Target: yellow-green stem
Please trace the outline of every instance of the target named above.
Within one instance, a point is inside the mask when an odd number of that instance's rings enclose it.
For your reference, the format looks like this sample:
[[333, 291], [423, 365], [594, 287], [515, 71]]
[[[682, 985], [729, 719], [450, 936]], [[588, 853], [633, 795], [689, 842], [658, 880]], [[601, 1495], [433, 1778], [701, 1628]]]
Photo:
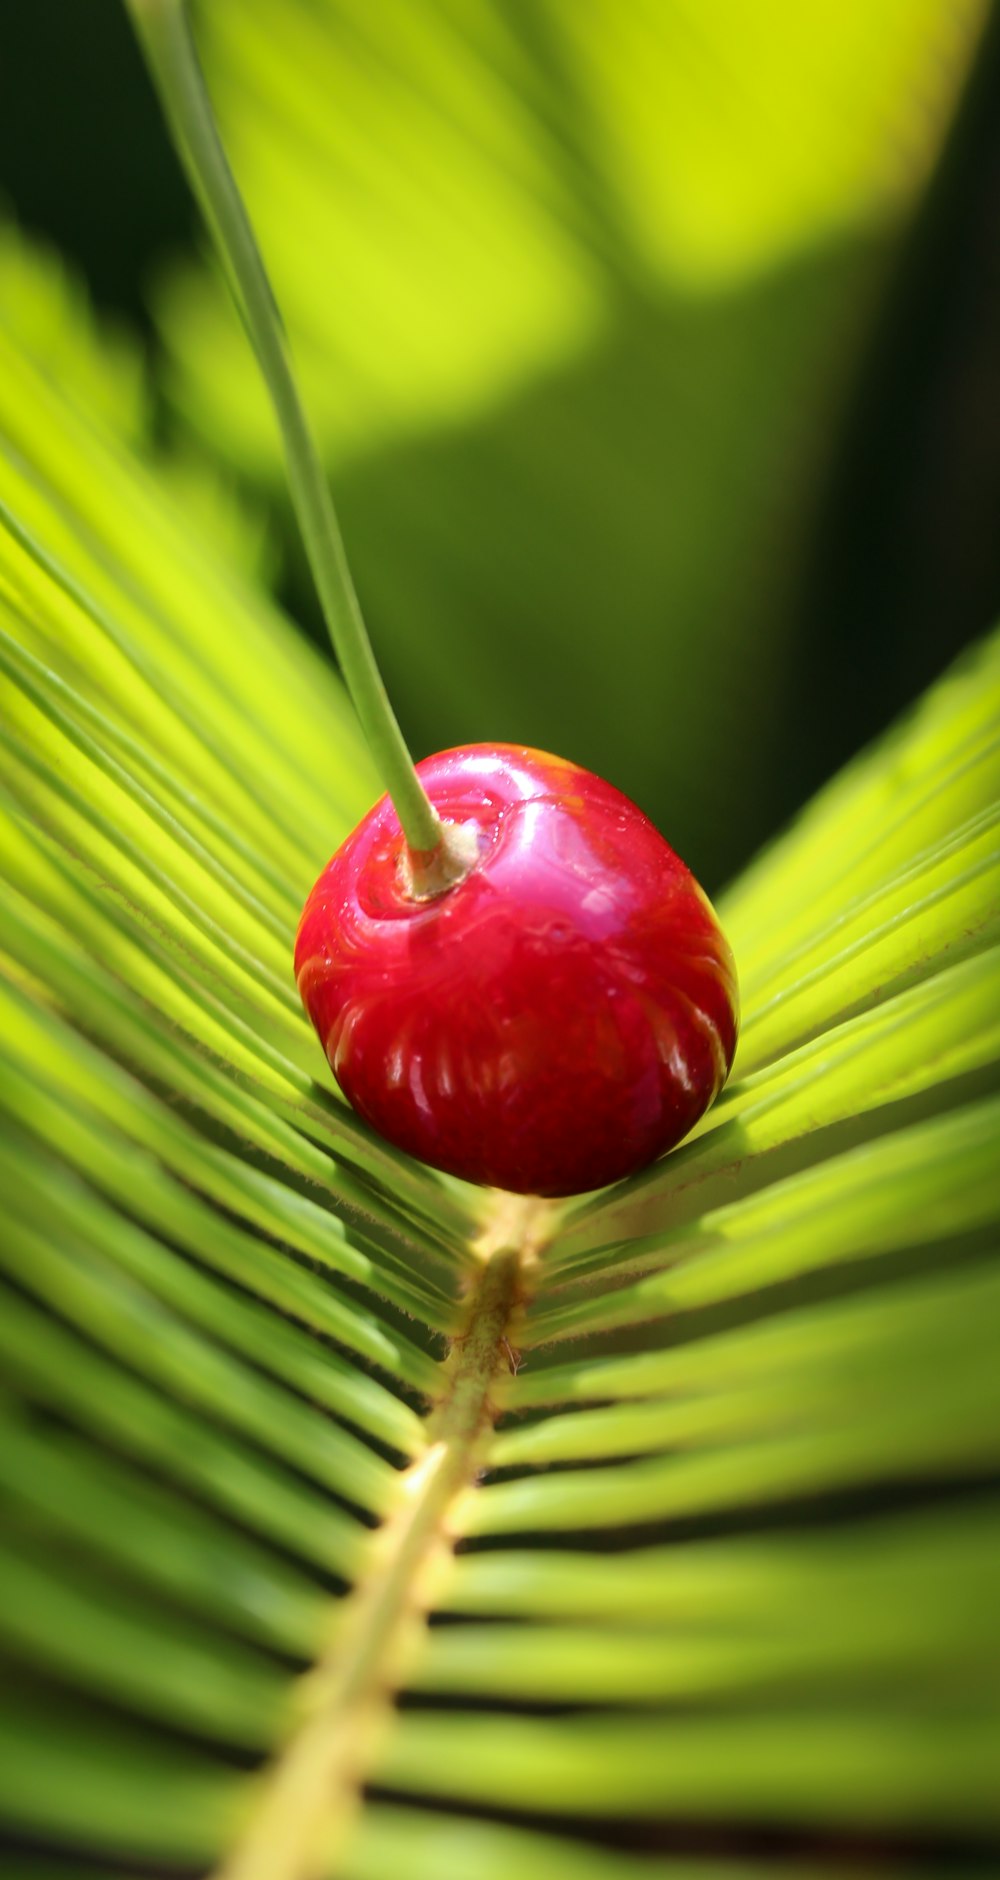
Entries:
[[[349, 569], [332, 500], [297, 389], [279, 313], [242, 199], [225, 156], [185, 15], [184, 0], [126, 0], [171, 132], [218, 248], [272, 401], [283, 439], [290, 490], [329, 632], [347, 685], [379, 772], [393, 801], [409, 847], [417, 857], [453, 848], [450, 831], [440, 820], [418, 778], [376, 664]], [[456, 856], [445, 885], [467, 873], [467, 866]], [[425, 872], [419, 860], [413, 870], [419, 888]], [[423, 893], [442, 891], [425, 885]]]

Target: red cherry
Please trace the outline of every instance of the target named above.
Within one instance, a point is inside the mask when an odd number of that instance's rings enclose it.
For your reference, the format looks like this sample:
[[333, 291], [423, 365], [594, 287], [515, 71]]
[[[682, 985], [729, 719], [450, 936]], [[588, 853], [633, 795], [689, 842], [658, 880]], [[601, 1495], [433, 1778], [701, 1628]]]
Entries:
[[718, 1094], [732, 1063], [738, 1028], [738, 992], [733, 957], [709, 903], [694, 878], [641, 811], [613, 787], [566, 761], [528, 748], [498, 745], [451, 750], [426, 759], [416, 768], [431, 801], [444, 821], [472, 826], [479, 854], [467, 877], [434, 899], [415, 900], [409, 886], [404, 838], [389, 798], [381, 800], [336, 853], [308, 897], [298, 932], [294, 963], [301, 995], [345, 1096], [382, 1136], [425, 1162], [474, 1182], [540, 1195], [566, 1195], [606, 1185], [640, 1168], [683, 1138]]

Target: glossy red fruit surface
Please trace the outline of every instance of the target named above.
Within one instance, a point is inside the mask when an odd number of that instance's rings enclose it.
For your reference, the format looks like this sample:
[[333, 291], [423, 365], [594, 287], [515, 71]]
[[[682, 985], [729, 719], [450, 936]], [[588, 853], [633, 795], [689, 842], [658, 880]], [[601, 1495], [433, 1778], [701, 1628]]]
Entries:
[[722, 1088], [732, 1061], [739, 1024], [734, 960], [711, 907], [692, 875], [641, 811], [617, 790], [586, 771], [540, 751], [503, 745], [448, 750], [417, 765], [421, 781], [443, 820], [476, 825], [479, 858], [465, 880], [433, 900], [416, 901], [408, 893], [402, 832], [388, 797], [377, 804], [332, 858], [307, 900], [296, 943], [295, 965], [301, 996], [345, 1096], [381, 1135], [425, 1162], [475, 1182], [538, 1195], [566, 1195], [602, 1186], [638, 1169], [683, 1138]]

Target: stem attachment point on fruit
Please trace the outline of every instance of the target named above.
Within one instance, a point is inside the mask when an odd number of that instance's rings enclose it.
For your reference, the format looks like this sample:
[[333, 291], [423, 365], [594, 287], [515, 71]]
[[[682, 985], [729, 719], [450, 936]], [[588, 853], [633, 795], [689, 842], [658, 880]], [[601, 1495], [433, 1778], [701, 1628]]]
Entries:
[[470, 874], [479, 858], [481, 830], [475, 821], [460, 823], [442, 820], [440, 840], [434, 847], [427, 849], [404, 848], [400, 866], [407, 897], [417, 901], [431, 901], [456, 886]]

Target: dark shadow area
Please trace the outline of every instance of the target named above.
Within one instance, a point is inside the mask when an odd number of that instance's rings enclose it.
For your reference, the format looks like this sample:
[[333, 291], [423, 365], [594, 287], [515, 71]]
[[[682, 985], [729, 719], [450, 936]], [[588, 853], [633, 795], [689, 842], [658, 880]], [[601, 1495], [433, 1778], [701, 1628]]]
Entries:
[[54, 245], [85, 274], [96, 302], [104, 311], [126, 316], [148, 335], [153, 331], [144, 294], [150, 270], [168, 247], [191, 244], [198, 223], [190, 195], [164, 135], [159, 112], [122, 0], [32, 0], [7, 11], [0, 62], [0, 207], [10, 204], [26, 231]]
[[850, 402], [797, 608], [809, 630], [796, 638], [795, 690], [814, 705], [788, 724], [790, 761], [811, 789], [843, 761], [842, 725], [858, 743], [875, 735], [900, 706], [915, 698], [970, 638], [988, 629], [1000, 614], [1000, 230], [1000, 11], [992, 8], [964, 103], [880, 313]]

